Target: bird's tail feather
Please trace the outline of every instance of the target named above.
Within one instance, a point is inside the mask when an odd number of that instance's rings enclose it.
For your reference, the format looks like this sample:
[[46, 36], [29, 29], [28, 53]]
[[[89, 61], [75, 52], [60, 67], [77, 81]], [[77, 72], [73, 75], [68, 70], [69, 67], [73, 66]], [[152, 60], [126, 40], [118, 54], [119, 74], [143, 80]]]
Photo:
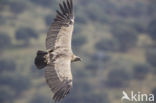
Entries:
[[37, 54], [34, 62], [37, 68], [40, 69], [44, 68], [46, 65], [47, 67], [48, 61], [49, 56], [48, 58], [48, 52], [39, 50], [38, 52], [37, 50]]

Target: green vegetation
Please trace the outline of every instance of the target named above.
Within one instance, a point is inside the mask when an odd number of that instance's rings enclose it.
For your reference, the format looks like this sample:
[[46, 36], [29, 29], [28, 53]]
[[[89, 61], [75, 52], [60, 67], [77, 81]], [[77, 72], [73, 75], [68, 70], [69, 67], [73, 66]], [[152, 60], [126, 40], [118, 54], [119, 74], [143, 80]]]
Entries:
[[150, 66], [156, 67], [156, 59], [155, 61], [156, 55], [156, 49], [150, 49], [146, 51], [146, 58], [148, 63], [152, 65]]
[[4, 33], [0, 33], [0, 45], [1, 51], [3, 49], [11, 46], [11, 41], [10, 37], [6, 34]]
[[[145, 93], [150, 92], [155, 94], [156, 63], [156, 51], [155, 47], [156, 33], [156, 4], [155, 0], [87, 0], [77, 0], [74, 2], [75, 8], [75, 26], [72, 43], [73, 52], [83, 58], [83, 62], [72, 64], [72, 69], [74, 81], [73, 82], [73, 88], [69, 95], [61, 103], [121, 103], [122, 90], [133, 90], [137, 93], [139, 91]], [[58, 7], [59, 0], [0, 0], [0, 103], [53, 103], [52, 98], [52, 94], [46, 83], [44, 76], [44, 70], [37, 70], [33, 63], [36, 51], [45, 49], [45, 40], [47, 31], [56, 14], [55, 11]]]
[[133, 69], [134, 76], [132, 76], [136, 79], [140, 80], [145, 79], [148, 74], [150, 70], [149, 66], [144, 64], [137, 64], [135, 65], [134, 66], [134, 71]]
[[133, 29], [127, 25], [123, 24], [117, 24], [114, 26], [112, 26], [111, 31], [113, 35], [117, 40], [117, 43], [119, 43], [119, 50], [124, 52], [125, 51], [126, 51], [131, 48], [134, 47], [135, 47], [137, 40], [137, 32]]
[[5, 60], [0, 60], [0, 64], [1, 72], [2, 73], [5, 71], [15, 71], [16, 70], [16, 66], [14, 62], [13, 61]]
[[108, 73], [108, 78], [107, 76], [108, 80], [106, 82], [107, 87], [109, 88], [113, 87], [111, 88], [120, 88], [124, 86], [128, 87], [126, 86], [128, 86], [127, 82], [128, 83], [130, 79], [130, 74], [126, 71], [125, 71], [123, 67], [123, 69], [119, 69], [115, 68], [115, 69], [111, 71]]
[[150, 37], [154, 40], [156, 40], [156, 34], [155, 36], [156, 30], [156, 19], [152, 20], [151, 20], [148, 26], [148, 30], [147, 30], [149, 34]]
[[103, 51], [117, 51], [118, 50], [118, 46], [116, 40], [110, 40], [107, 38], [105, 39], [99, 40], [95, 45], [96, 50]]
[[38, 37], [37, 33], [32, 29], [30, 28], [26, 28], [25, 27], [17, 29], [16, 34], [15, 35], [17, 40], [23, 40], [26, 45], [28, 45], [30, 41], [30, 38], [34, 38], [37, 39]]

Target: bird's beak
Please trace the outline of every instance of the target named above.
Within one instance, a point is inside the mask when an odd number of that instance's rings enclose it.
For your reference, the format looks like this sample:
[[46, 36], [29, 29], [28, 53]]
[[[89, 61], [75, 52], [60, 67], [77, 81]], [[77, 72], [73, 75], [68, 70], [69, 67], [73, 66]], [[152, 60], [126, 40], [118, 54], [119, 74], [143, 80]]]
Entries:
[[76, 61], [80, 61], [81, 63], [82, 59], [79, 57], [79, 59], [78, 57]]
[[79, 57], [78, 57], [72, 62], [81, 61], [83, 60]]
[[81, 63], [82, 59], [83, 58], [78, 58], [78, 62], [79, 60]]

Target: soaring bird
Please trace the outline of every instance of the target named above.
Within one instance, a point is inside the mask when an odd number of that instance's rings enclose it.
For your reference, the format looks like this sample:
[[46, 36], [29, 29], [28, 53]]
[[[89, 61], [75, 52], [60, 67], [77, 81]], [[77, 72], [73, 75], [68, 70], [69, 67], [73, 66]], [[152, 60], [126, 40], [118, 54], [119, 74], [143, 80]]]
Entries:
[[73, 1], [71, 0], [65, 0], [67, 1], [62, 1], [62, 3], [59, 3], [60, 10], [56, 10], [57, 15], [56, 16], [48, 31], [46, 39], [46, 50], [44, 51], [41, 50], [37, 51], [37, 54], [34, 62], [37, 68], [40, 69], [44, 68], [45, 70], [45, 77], [46, 81], [50, 88], [53, 93], [54, 93], [53, 98], [54, 101], [57, 102], [64, 98], [70, 91], [72, 87], [72, 81], [71, 64], [72, 62], [81, 61], [81, 58], [75, 55], [72, 50], [71, 46], [72, 36], [74, 25], [73, 3]]

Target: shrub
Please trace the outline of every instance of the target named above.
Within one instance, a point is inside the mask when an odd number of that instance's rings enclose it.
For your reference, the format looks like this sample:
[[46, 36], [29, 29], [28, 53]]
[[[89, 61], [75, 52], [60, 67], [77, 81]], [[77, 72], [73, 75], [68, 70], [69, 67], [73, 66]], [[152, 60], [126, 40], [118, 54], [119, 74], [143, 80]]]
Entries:
[[4, 11], [3, 10], [7, 8], [5, 7], [9, 8], [9, 10], [13, 13], [18, 14], [23, 12], [26, 8], [26, 3], [25, 5], [22, 1], [8, 0], [0, 0], [0, 11]]
[[146, 60], [151, 66], [156, 67], [156, 49], [149, 49], [151, 50], [147, 50], [146, 53]]
[[123, 24], [122, 25], [118, 24], [114, 25], [111, 29], [111, 31], [113, 35], [117, 40], [119, 44], [120, 51], [125, 52], [130, 48], [134, 47], [136, 45], [137, 39], [138, 39], [136, 30], [132, 28], [127, 25]]
[[17, 30], [15, 35], [17, 40], [22, 40], [27, 44], [29, 44], [29, 39], [32, 38], [36, 38], [34, 39], [38, 38], [38, 35], [37, 34], [33, 29], [25, 27], [22, 27], [18, 29]]
[[96, 43], [95, 46], [96, 49], [102, 51], [116, 51], [117, 49], [117, 45], [115, 41], [108, 39], [102, 39]]
[[150, 37], [154, 40], [156, 40], [156, 19], [155, 19], [151, 21], [148, 26], [147, 30], [149, 34]]
[[134, 24], [134, 21], [131, 25], [131, 27], [135, 29], [139, 34], [141, 33], [145, 33], [147, 30], [147, 28], [145, 24], [144, 23], [136, 22]]
[[11, 12], [15, 13], [16, 14], [22, 13], [26, 8], [26, 4], [25, 4], [22, 2], [13, 2], [9, 3], [10, 5], [9, 4]]
[[4, 33], [0, 33], [0, 48], [3, 49], [9, 47], [7, 46], [11, 46], [11, 41], [10, 37], [6, 34]]
[[0, 98], [1, 103], [9, 103], [13, 102], [14, 94], [15, 96], [14, 91], [13, 92], [11, 88], [9, 88], [0, 86], [0, 95], [1, 93]]
[[100, 103], [98, 102], [105, 103], [109, 103], [108, 96], [107, 94], [102, 91], [97, 93], [98, 92], [93, 91], [94, 89], [92, 85], [89, 85], [91, 84], [87, 81], [85, 81], [82, 77], [81, 81], [80, 79], [78, 84], [78, 82], [74, 82], [74, 90], [73, 88], [70, 94], [70, 95], [63, 100], [64, 101], [60, 103], [74, 103], [72, 102], [77, 103]]
[[34, 3], [45, 7], [48, 7], [53, 6], [51, 7], [56, 6], [55, 3], [56, 5], [56, 1], [54, 0], [30, 0]]
[[136, 64], [135, 66], [134, 64], [133, 75], [134, 73], [134, 78], [137, 79], [141, 80], [146, 78], [146, 77], [149, 72], [149, 67], [147, 65], [143, 64]]
[[9, 87], [17, 93], [15, 94], [19, 94], [24, 90], [28, 89], [30, 87], [31, 83], [28, 78], [18, 74], [19, 75], [14, 74], [11, 74], [7, 75], [1, 75], [0, 78], [0, 85], [3, 86], [8, 86]]
[[45, 6], [50, 4], [51, 3], [50, 0], [30, 0], [33, 2], [37, 4]]
[[[128, 5], [124, 6], [124, 5], [119, 8], [121, 9], [118, 9], [118, 12], [119, 16], [126, 17], [130, 17], [130, 16], [134, 17], [138, 17], [141, 16], [142, 12], [143, 14], [143, 10], [142, 10], [144, 6], [145, 5], [143, 5], [140, 3], [136, 3], [132, 6]], [[135, 7], [134, 8], [134, 6], [135, 6]]]
[[106, 62], [110, 60], [111, 59], [110, 55], [109, 55], [106, 53], [100, 52], [99, 52], [95, 53], [95, 54], [91, 56], [91, 60], [93, 61], [97, 61]]
[[[4, 25], [6, 22], [6, 21], [5, 17], [1, 16], [0, 17], [0, 25]], [[0, 4], [0, 6], [1, 6], [1, 5]], [[0, 7], [0, 9], [1, 9], [1, 8]]]
[[16, 68], [16, 64], [12, 61], [0, 60], [0, 73], [2, 73], [4, 71], [14, 71]]
[[48, 103], [49, 101], [49, 99], [45, 96], [36, 94], [32, 99], [30, 102], [31, 103]]
[[130, 79], [130, 74], [126, 71], [123, 69], [115, 69], [111, 71], [110, 71], [108, 75], [108, 80], [107, 78], [106, 84], [108, 87], [119, 88], [127, 85], [127, 84]]
[[93, 63], [86, 65], [86, 67], [85, 68], [89, 70], [94, 70], [92, 71], [96, 72], [98, 68], [98, 65], [94, 63]]

